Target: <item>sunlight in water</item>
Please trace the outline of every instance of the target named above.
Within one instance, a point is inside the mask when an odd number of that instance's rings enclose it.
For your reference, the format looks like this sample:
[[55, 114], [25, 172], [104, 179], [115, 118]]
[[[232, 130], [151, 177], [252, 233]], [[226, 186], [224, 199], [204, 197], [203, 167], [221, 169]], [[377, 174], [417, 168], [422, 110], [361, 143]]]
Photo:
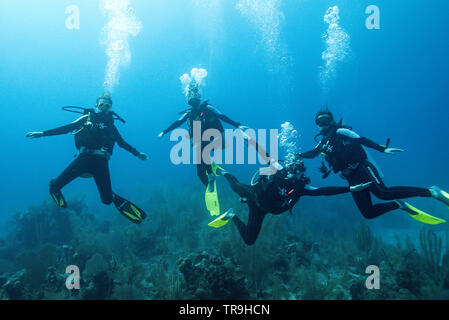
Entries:
[[262, 34], [262, 40], [267, 50], [270, 54], [274, 54], [279, 50], [280, 44], [280, 25], [284, 17], [279, 8], [280, 4], [280, 0], [238, 0], [237, 7], [241, 14], [247, 17], [253, 25], [254, 24]]
[[220, 46], [220, 42], [223, 35], [222, 29], [223, 25], [223, 7], [224, 4], [222, 0], [191, 0], [193, 4], [194, 11], [193, 18], [195, 26], [198, 28], [199, 35], [207, 39], [209, 44], [209, 52], [212, 57], [216, 49]]

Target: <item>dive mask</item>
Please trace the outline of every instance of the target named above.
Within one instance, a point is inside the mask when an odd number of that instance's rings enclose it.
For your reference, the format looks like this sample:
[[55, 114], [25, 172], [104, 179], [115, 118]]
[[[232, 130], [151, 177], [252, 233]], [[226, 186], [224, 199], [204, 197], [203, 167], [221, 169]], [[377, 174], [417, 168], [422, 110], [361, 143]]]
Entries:
[[332, 121], [331, 117], [327, 114], [325, 114], [318, 116], [316, 119], [316, 124], [321, 128], [326, 128], [330, 126]]
[[107, 111], [111, 109], [112, 107], [112, 103], [111, 105], [110, 100], [104, 99], [99, 99], [97, 102], [97, 106], [96, 106], [98, 111], [101, 112]]

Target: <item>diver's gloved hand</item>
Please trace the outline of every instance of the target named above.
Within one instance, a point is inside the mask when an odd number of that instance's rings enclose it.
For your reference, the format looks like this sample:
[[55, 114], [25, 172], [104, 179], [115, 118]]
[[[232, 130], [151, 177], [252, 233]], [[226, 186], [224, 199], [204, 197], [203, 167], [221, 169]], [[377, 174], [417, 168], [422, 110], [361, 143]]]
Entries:
[[397, 153], [402, 152], [406, 151], [405, 150], [397, 148], [386, 148], [384, 151], [384, 153], [392, 155], [397, 155]]
[[144, 161], [148, 160], [149, 157], [144, 153], [140, 152], [137, 156], [140, 160]]
[[42, 132], [31, 132], [27, 134], [26, 137], [29, 138], [33, 139], [38, 138], [40, 138], [44, 136], [44, 133]]
[[370, 187], [373, 182], [372, 181], [367, 183], [357, 185], [355, 186], [351, 186], [350, 189], [351, 192], [359, 192], [364, 190]]
[[160, 132], [162, 133], [159, 133], [157, 137], [160, 139], [164, 136], [164, 132]]
[[324, 176], [324, 174], [328, 174], [329, 170], [325, 165], [323, 165], [319, 168], [319, 172], [323, 174]]

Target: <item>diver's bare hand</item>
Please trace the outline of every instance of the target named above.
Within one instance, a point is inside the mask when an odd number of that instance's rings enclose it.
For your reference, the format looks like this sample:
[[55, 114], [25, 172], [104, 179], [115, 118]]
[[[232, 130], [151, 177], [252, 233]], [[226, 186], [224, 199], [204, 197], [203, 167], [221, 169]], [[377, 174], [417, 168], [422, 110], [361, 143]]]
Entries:
[[402, 152], [406, 151], [405, 150], [397, 148], [386, 148], [384, 151], [384, 153], [391, 155], [397, 155], [397, 153]]
[[43, 132], [31, 132], [27, 134], [26, 137], [32, 139], [40, 138], [44, 136]]
[[140, 152], [142, 153], [138, 153], [140, 154], [136, 156], [141, 160], [144, 161], [148, 160], [149, 157], [144, 153]]
[[372, 181], [367, 183], [357, 185], [355, 186], [351, 186], [350, 189], [351, 192], [359, 192], [364, 190], [370, 187], [373, 182]]

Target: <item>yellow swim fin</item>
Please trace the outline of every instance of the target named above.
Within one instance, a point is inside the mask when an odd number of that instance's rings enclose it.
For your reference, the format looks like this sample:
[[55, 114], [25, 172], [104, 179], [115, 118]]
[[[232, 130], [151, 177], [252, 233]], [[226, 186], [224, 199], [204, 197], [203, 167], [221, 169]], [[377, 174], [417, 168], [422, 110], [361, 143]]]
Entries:
[[219, 217], [214, 220], [207, 225], [214, 228], [220, 228], [226, 225], [235, 215], [234, 211], [232, 208], [230, 209]]
[[[220, 208], [218, 198], [217, 187], [215, 179], [214, 180], [209, 182], [209, 184], [206, 189], [205, 196], [205, 200], [206, 206], [208, 210], [212, 216], [216, 216], [220, 215]], [[211, 188], [211, 183], [213, 183], [213, 191]]]
[[449, 193], [448, 193], [445, 191], [436, 186], [434, 186], [430, 188], [430, 190], [432, 197], [442, 202], [449, 208]]
[[123, 214], [127, 219], [134, 223], [139, 224], [146, 218], [146, 213], [141, 209], [134, 204], [127, 200], [121, 197], [116, 194], [114, 194], [114, 204], [119, 212]]
[[221, 176], [225, 173], [226, 173], [224, 169], [216, 164], [214, 163], [212, 163], [211, 166], [212, 172], [213, 172], [215, 176]]
[[66, 201], [65, 200], [64, 196], [63, 196], [61, 191], [52, 191], [54, 192], [50, 192], [50, 194], [53, 199], [58, 206], [62, 208], [67, 208], [68, 206]]
[[443, 223], [447, 222], [446, 221], [428, 214], [422, 211], [403, 201], [398, 200], [396, 201], [399, 205], [401, 210], [405, 211], [406, 212], [414, 219], [420, 222], [427, 224], [435, 225]]

